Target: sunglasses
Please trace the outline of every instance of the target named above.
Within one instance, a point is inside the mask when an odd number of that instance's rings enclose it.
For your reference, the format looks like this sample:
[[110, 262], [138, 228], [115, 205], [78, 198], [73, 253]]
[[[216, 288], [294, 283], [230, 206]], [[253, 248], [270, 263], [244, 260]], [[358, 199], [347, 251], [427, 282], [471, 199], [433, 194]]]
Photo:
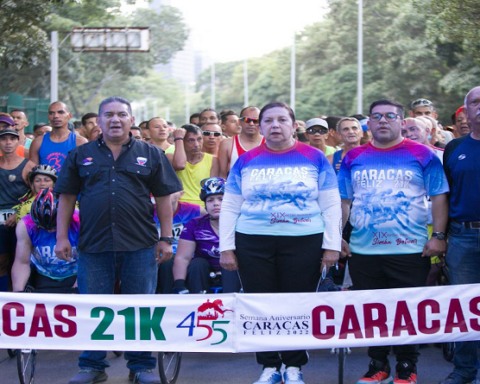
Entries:
[[250, 118], [246, 117], [241, 117], [240, 120], [248, 124], [252, 122], [255, 124], [258, 124], [259, 120], [259, 119]]
[[433, 103], [430, 101], [426, 99], [416, 99], [411, 105], [412, 109], [423, 106], [433, 107]]
[[219, 132], [203, 131], [203, 135], [207, 137], [210, 137], [208, 136], [213, 135], [215, 137], [219, 137], [223, 134]]
[[374, 113], [370, 115], [370, 119], [373, 121], [380, 121], [384, 116], [387, 121], [391, 121], [392, 122], [397, 120], [400, 115], [397, 114], [393, 112], [389, 112], [385, 114], [375, 113]]
[[309, 134], [315, 135], [315, 134], [319, 133], [321, 135], [327, 134], [329, 131], [330, 130], [323, 128], [325, 129], [319, 129], [309, 128], [305, 131]]

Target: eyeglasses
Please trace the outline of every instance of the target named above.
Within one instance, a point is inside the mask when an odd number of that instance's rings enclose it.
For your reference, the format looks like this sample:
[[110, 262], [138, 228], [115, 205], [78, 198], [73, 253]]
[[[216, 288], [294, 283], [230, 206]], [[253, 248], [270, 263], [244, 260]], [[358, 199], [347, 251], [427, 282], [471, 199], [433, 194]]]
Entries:
[[315, 135], [315, 134], [319, 133], [320, 135], [324, 135], [328, 133], [329, 131], [330, 130], [323, 128], [325, 129], [319, 129], [309, 128], [305, 131], [309, 134]]
[[375, 113], [374, 113], [370, 115], [370, 120], [375, 121], [380, 121], [384, 116], [387, 121], [391, 121], [392, 122], [397, 120], [397, 119], [401, 116], [393, 112], [389, 112], [385, 114]]
[[223, 134], [219, 132], [203, 131], [203, 135], [209, 137], [211, 135], [213, 135], [215, 137], [219, 137]]
[[241, 117], [240, 120], [248, 124], [252, 122], [255, 124], [258, 124], [259, 120], [259, 119], [250, 118], [246, 117]]

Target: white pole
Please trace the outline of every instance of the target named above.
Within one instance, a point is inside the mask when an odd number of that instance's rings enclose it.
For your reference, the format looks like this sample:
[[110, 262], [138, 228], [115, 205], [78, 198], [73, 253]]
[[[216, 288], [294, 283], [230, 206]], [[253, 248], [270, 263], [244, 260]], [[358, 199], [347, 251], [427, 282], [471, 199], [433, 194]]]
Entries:
[[363, 111], [363, 0], [358, 0], [358, 59], [357, 82], [357, 113], [362, 115]]
[[244, 61], [244, 107], [250, 106], [249, 105], [249, 100], [248, 81], [248, 73], [247, 58], [245, 58]]
[[215, 98], [215, 64], [216, 63], [212, 62], [211, 71], [211, 108], [214, 109], [215, 109], [215, 103], [216, 105]]
[[51, 56], [51, 80], [50, 101], [52, 103], [58, 100], [58, 31], [52, 31], [51, 36], [51, 43], [52, 47]]
[[153, 103], [153, 116], [156, 117], [157, 115], [157, 102], [158, 104], [157, 100], [154, 100]]
[[169, 121], [170, 119], [170, 107], [166, 107], [165, 120]]
[[295, 95], [296, 89], [295, 79], [296, 77], [296, 60], [295, 47], [296, 33], [294, 32], [292, 48], [291, 53], [291, 89], [290, 102], [290, 106], [295, 112], [295, 99], [296, 93]]
[[187, 81], [185, 84], [185, 120], [187, 125], [189, 123], [190, 113], [189, 93], [189, 84]]

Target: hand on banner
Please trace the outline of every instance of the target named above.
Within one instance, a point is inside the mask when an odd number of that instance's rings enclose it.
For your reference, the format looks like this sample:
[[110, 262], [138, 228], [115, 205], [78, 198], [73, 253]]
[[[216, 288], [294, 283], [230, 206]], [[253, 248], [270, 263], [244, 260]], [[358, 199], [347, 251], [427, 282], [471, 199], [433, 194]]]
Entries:
[[229, 251], [225, 251], [221, 252], [220, 263], [221, 267], [225, 269], [230, 271], [237, 270], [238, 268], [238, 264], [236, 256], [232, 250], [227, 250]]
[[340, 256], [341, 258], [350, 257], [352, 256], [350, 248], [348, 243], [343, 239], [342, 238], [342, 242]]
[[169, 260], [172, 258], [173, 254], [172, 246], [166, 242], [162, 241], [161, 241], [157, 244], [155, 252], [157, 264], [160, 264]]
[[444, 257], [444, 256], [446, 252], [446, 241], [444, 240], [440, 240], [436, 238], [433, 237], [429, 240], [428, 240], [424, 247], [422, 257], [430, 257], [435, 256]]
[[327, 268], [327, 272], [331, 266], [332, 267], [338, 262], [339, 258], [339, 251], [325, 250], [323, 252], [322, 262], [320, 271], [322, 271], [325, 265]]
[[68, 261], [70, 261], [71, 257], [72, 249], [71, 244], [68, 238], [64, 238], [58, 239], [57, 237], [57, 243], [55, 249], [56, 256], [61, 260]]

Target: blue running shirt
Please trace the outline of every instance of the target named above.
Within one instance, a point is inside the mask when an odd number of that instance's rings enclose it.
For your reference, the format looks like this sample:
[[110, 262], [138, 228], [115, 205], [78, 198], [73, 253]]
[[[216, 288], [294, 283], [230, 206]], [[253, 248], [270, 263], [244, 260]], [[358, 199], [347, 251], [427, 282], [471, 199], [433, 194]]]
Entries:
[[80, 225], [79, 218], [79, 211], [75, 209], [68, 231], [68, 235], [72, 248], [72, 256], [70, 261], [66, 261], [58, 259], [55, 253], [56, 239], [56, 231], [50, 232], [42, 228], [37, 227], [29, 214], [22, 218], [26, 226], [28, 234], [31, 240], [32, 246], [32, 252], [30, 260], [36, 268], [39, 273], [53, 279], [63, 279], [77, 274], [77, 260], [78, 254], [77, 250], [79, 235], [79, 229]]
[[334, 189], [338, 188], [335, 172], [322, 152], [317, 149], [297, 141], [294, 146], [282, 152], [270, 151], [264, 144], [251, 150], [240, 156], [230, 172], [226, 185], [226, 192], [242, 196], [244, 200], [236, 226], [236, 231], [245, 234], [257, 235], [302, 236], [323, 233], [325, 227], [318, 201], [318, 191]]
[[353, 199], [350, 219], [353, 229], [350, 241], [350, 248], [353, 253], [372, 255], [421, 253], [428, 237], [427, 230], [427, 206], [425, 197], [448, 193], [449, 189], [442, 165], [437, 155], [427, 146], [405, 139], [396, 146], [386, 149], [375, 148], [371, 143], [350, 150], [344, 158], [338, 176], [341, 199]]

